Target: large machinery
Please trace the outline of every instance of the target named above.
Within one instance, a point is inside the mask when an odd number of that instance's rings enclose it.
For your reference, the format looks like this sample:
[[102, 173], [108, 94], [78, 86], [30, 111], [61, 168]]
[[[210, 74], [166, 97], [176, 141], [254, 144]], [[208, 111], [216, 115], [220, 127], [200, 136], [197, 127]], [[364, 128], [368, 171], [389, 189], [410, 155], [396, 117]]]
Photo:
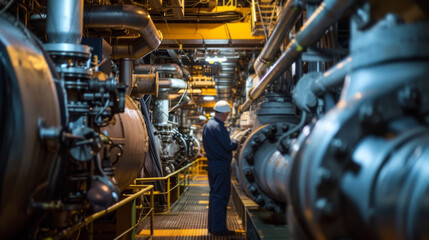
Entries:
[[[326, 0], [318, 8], [310, 2], [291, 8], [295, 1], [287, 1], [274, 31], [255, 63], [255, 69], [260, 79], [247, 94], [247, 99], [238, 110], [256, 112], [256, 122], [253, 128], [244, 130], [234, 137], [242, 142], [236, 157], [235, 172], [241, 185], [249, 197], [267, 210], [287, 214], [287, 224], [293, 239], [426, 239], [429, 233], [423, 226], [427, 222], [428, 198], [427, 163], [427, 132], [428, 128], [425, 90], [428, 86], [426, 76], [429, 69], [427, 65], [428, 36], [423, 29], [427, 27], [427, 5], [420, 2], [406, 4], [399, 1], [389, 7], [381, 1], [376, 2]], [[325, 39], [333, 31], [339, 33], [344, 22], [348, 23], [350, 53], [340, 58], [325, 58], [328, 52], [338, 54], [339, 37], [335, 45], [328, 45], [333, 42]], [[274, 62], [278, 38], [284, 39], [285, 34], [296, 21], [298, 8], [306, 8], [307, 19], [291, 41], [285, 45], [279, 58]], [[273, 99], [271, 89], [281, 87], [283, 78], [290, 85], [280, 95], [292, 94], [292, 99]], [[267, 104], [273, 101], [276, 105], [269, 118], [273, 123], [261, 126], [261, 113], [270, 111]], [[288, 102], [292, 106], [289, 111], [289, 118], [277, 119]], [[418, 9], [412, 16], [405, 13], [412, 8]], [[339, 62], [330, 68], [326, 68], [332, 60]], [[257, 98], [264, 95], [263, 101]]]
[[[429, 64], [429, 7], [425, 1], [295, 0], [275, 1], [276, 24], [265, 35], [265, 46], [250, 46], [258, 40], [249, 38], [235, 39], [226, 24], [228, 43], [219, 47], [222, 40], [205, 40], [203, 35], [183, 41], [168, 39], [164, 48], [177, 45], [177, 49], [158, 49], [163, 38], [153, 21], [164, 23], [170, 35], [174, 36], [167, 23], [208, 23], [247, 21], [246, 12], [200, 13], [200, 7], [210, 3], [190, 0], [182, 14], [167, 1], [158, 6], [156, 1], [132, 1], [52, 0], [48, 1], [0, 1], [0, 157], [0, 239], [42, 238], [55, 235], [79, 222], [92, 212], [103, 210], [120, 200], [121, 194], [136, 177], [160, 177], [175, 171], [200, 154], [198, 135], [213, 106], [203, 100], [206, 96], [230, 101], [233, 108], [227, 127], [235, 130], [234, 138], [240, 143], [234, 157], [234, 172], [243, 191], [265, 211], [287, 218], [287, 227], [293, 239], [428, 239], [429, 194], [428, 167], [429, 151], [428, 84]], [[248, 15], [253, 19], [258, 1], [240, 1], [253, 10]], [[210, 64], [201, 60], [228, 55], [229, 60]]]
[[[133, 72], [133, 61], [143, 57], [158, 47], [162, 38], [145, 10], [132, 5], [96, 5], [84, 6], [83, 0], [47, 1], [45, 15], [37, 15], [32, 18], [33, 27], [46, 26], [46, 31], [36, 29], [46, 34], [46, 43], [42, 42], [21, 22], [5, 12], [13, 3], [6, 4], [0, 14], [1, 88], [1, 150], [0, 199], [2, 206], [0, 213], [0, 238], [16, 239], [39, 238], [57, 234], [63, 229], [78, 223], [89, 213], [103, 210], [120, 200], [120, 195], [136, 177], [140, 176], [144, 165], [154, 169], [161, 166], [159, 159], [147, 155], [157, 142], [153, 141], [152, 123], [148, 111], [143, 111], [141, 104], [141, 93], [158, 95], [157, 101], [168, 100], [168, 90], [186, 88], [186, 82], [181, 79], [161, 78], [158, 82], [158, 70], [139, 77], [152, 80], [139, 87]], [[111, 38], [109, 44], [101, 37], [103, 32], [118, 28], [131, 30], [123, 34], [125, 38]], [[195, 147], [188, 149], [186, 143], [192, 136], [180, 137], [182, 144], [178, 150], [184, 150], [187, 161], [195, 158]], [[84, 28], [97, 29], [101, 36], [82, 39]], [[150, 176], [162, 176], [162, 171], [153, 171]], [[166, 121], [157, 120], [155, 124], [168, 124], [168, 117]], [[178, 128], [170, 126], [170, 130], [179, 135]], [[138, 37], [131, 37], [135, 31]], [[166, 146], [158, 145], [164, 151]]]

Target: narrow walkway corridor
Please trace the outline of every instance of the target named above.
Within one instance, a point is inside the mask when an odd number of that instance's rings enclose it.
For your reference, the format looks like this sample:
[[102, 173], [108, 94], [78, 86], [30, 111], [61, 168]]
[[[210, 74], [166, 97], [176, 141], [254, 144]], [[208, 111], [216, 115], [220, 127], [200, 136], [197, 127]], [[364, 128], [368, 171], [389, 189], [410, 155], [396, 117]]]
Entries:
[[[235, 235], [229, 236], [214, 236], [208, 233], [207, 228], [207, 216], [208, 210], [209, 188], [207, 175], [199, 175], [191, 182], [188, 190], [173, 207], [169, 215], [155, 215], [154, 231], [154, 235], [152, 239], [161, 240], [198, 240], [207, 240], [211, 239], [216, 240], [239, 240], [246, 239], [246, 234], [241, 224], [241, 222], [230, 200], [228, 208], [227, 219], [228, 229], [236, 231]], [[148, 222], [144, 224], [144, 228], [140, 233], [136, 235], [136, 239], [143, 240], [148, 238], [150, 226]]]

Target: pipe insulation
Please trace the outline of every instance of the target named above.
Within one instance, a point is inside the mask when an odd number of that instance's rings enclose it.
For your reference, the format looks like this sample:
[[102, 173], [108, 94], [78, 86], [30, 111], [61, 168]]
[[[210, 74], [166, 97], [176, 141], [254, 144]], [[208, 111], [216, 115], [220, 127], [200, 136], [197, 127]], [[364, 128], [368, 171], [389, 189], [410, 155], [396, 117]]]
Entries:
[[322, 37], [326, 29], [338, 20], [349, 9], [353, 6], [356, 0], [345, 1], [341, 0], [325, 0], [303, 26], [300, 31], [296, 36], [289, 44], [278, 60], [274, 64], [263, 77], [255, 88], [254, 88], [248, 93], [249, 98], [238, 110], [242, 112], [248, 110], [253, 101], [259, 97], [264, 91], [270, 82], [280, 77], [287, 68], [290, 67], [293, 62], [300, 57], [305, 48], [314, 43]]
[[157, 72], [156, 74], [133, 74], [133, 83], [134, 83], [131, 95], [134, 96], [138, 96], [144, 94], [149, 95], [153, 95], [156, 97], [158, 96], [159, 88], [159, 80]]
[[149, 14], [145, 9], [131, 5], [100, 5], [98, 6], [91, 6], [86, 9], [84, 13], [84, 25], [88, 28], [127, 28], [137, 31], [140, 35], [140, 37], [131, 39], [115, 39], [112, 43], [112, 58], [115, 59], [125, 58], [138, 59], [146, 55], [157, 48], [158, 48], [161, 43], [162, 37], [161, 33], [157, 30]]

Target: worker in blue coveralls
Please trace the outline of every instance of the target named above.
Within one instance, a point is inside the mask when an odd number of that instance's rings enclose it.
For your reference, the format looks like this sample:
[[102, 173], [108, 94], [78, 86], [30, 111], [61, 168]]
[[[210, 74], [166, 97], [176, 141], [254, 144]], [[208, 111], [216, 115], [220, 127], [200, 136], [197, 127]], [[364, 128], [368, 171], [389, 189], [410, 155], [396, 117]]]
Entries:
[[215, 116], [209, 120], [204, 127], [203, 136], [203, 144], [208, 160], [208, 177], [210, 189], [209, 201], [208, 224], [208, 232], [214, 235], [231, 235], [236, 232], [228, 230], [226, 223], [227, 209], [227, 205], [230, 197], [231, 185], [231, 174], [230, 169], [232, 157], [232, 151], [237, 148], [237, 141], [235, 140], [231, 141], [229, 134], [224, 124], [231, 110], [230, 106], [227, 101], [221, 100], [216, 103], [214, 107], [215, 112]]

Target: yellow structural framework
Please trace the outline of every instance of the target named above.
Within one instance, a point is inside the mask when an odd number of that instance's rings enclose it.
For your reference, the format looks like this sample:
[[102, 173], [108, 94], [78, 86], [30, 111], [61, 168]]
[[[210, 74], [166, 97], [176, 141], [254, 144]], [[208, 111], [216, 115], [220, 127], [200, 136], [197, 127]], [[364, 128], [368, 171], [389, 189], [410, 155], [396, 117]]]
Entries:
[[161, 31], [165, 40], [225, 40], [253, 40], [259, 44], [265, 40], [264, 36], [260, 36], [254, 37], [251, 33], [251, 22], [237, 22], [235, 23], [156, 23], [156, 28]]

